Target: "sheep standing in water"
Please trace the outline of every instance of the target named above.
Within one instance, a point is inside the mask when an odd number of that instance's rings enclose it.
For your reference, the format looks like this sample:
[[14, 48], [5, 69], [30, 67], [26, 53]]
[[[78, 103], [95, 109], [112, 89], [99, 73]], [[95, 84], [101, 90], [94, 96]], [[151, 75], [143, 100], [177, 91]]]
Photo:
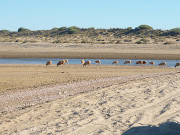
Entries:
[[46, 66], [51, 65], [52, 65], [52, 61], [47, 61], [46, 64]]
[[91, 61], [87, 61], [82, 65], [84, 66], [89, 65], [90, 66], [91, 65]]
[[125, 64], [131, 64], [131, 60], [128, 60], [123, 63]]
[[159, 66], [167, 66], [167, 63], [166, 62], [163, 62], [159, 63]]
[[147, 64], [147, 61], [143, 61], [143, 64]]
[[67, 59], [63, 60], [66, 61], [64, 62], [68, 64], [69, 63]]
[[113, 65], [114, 64], [118, 65], [118, 61], [116, 60], [117, 61], [113, 61], [112, 64]]
[[180, 66], [180, 62], [178, 62], [177, 64], [176, 62], [175, 68], [178, 66]]
[[155, 64], [156, 63], [152, 61], [150, 62], [149, 63], [149, 64], [154, 66]]
[[95, 60], [96, 64], [101, 64], [101, 61], [99, 60]]
[[142, 66], [143, 62], [144, 61], [137, 61], [136, 64], [141, 64]]
[[57, 66], [62, 65], [66, 64], [65, 63], [65, 62], [66, 61], [62, 60], [58, 62], [57, 65]]
[[86, 63], [85, 62], [82, 58], [81, 63], [82, 64]]

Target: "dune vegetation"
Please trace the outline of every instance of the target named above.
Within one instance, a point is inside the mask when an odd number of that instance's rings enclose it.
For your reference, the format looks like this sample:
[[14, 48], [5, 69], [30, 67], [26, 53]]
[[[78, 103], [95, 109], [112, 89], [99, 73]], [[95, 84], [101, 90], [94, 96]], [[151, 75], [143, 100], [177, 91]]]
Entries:
[[154, 29], [150, 26], [146, 25], [141, 25], [133, 29], [132, 27], [124, 28], [119, 28], [101, 29], [92, 27], [90, 28], [81, 28], [74, 26], [70, 27], [66, 27], [54, 28], [50, 30], [39, 30], [33, 31], [29, 29], [25, 28], [22, 27], [17, 30], [19, 31], [0, 30], [0, 42], [10, 42], [31, 43], [39, 42], [56, 43], [68, 43], [79, 44], [77, 43], [86, 44], [179, 44], [180, 40], [180, 28], [176, 28], [169, 30]]

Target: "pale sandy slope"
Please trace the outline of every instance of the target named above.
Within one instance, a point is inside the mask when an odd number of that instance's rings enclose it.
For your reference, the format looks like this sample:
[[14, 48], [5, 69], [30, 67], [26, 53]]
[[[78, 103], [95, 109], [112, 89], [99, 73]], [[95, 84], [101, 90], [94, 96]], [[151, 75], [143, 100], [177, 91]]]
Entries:
[[[0, 134], [25, 134], [27, 135], [31, 133], [34, 134], [55, 134], [84, 135], [91, 134], [89, 135], [98, 134], [121, 134], [128, 130], [130, 130], [134, 127], [142, 126], [155, 125], [168, 121], [177, 123], [180, 122], [180, 74], [176, 73], [162, 76], [152, 77], [140, 80], [130, 81], [120, 84], [116, 84], [93, 91], [73, 96], [42, 104], [16, 111], [12, 113], [4, 114], [0, 116]], [[161, 130], [154, 130], [154, 134], [157, 132], [166, 132], [171, 131], [180, 133], [178, 128], [179, 124], [176, 125], [176, 127], [170, 126], [168, 128], [164, 126], [160, 126]], [[141, 133], [150, 135], [143, 127], [144, 130], [141, 130]], [[136, 132], [136, 134], [140, 134], [140, 133]]]

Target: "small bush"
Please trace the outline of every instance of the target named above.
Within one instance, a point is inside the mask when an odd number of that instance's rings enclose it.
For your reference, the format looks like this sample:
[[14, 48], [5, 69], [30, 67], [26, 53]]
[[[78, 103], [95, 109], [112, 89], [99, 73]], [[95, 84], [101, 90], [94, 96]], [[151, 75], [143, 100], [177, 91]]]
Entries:
[[8, 30], [0, 30], [0, 33], [8, 33], [10, 31]]
[[62, 41], [60, 40], [56, 40], [51, 43], [62, 43]]
[[24, 42], [20, 39], [18, 39], [14, 42]]
[[164, 39], [155, 39], [155, 42], [164, 42]]
[[22, 27], [18, 29], [18, 32], [22, 32], [26, 31], [26, 32], [31, 30], [24, 28]]
[[173, 28], [175, 29], [172, 29], [169, 31], [175, 34], [180, 34], [180, 28]]
[[164, 43], [166, 45], [175, 44], [172, 42], [168, 41]]
[[82, 40], [81, 43], [88, 43], [88, 41], [86, 40]]
[[29, 40], [24, 40], [23, 43], [27, 43], [28, 41]]
[[124, 42], [131, 42], [133, 40], [127, 39], [125, 39]]
[[116, 44], [121, 44], [121, 42], [122, 41], [118, 40], [117, 39]]
[[58, 31], [60, 29], [58, 28], [54, 27], [56, 28], [52, 28], [51, 31]]
[[67, 29], [67, 27], [62, 27], [57, 30], [61, 31], [66, 31]]
[[135, 29], [140, 29], [140, 30], [144, 29], [149, 30], [153, 30], [153, 28], [151, 26], [147, 25], [141, 25]]
[[150, 41], [146, 39], [142, 39], [134, 43], [137, 44], [146, 44]]

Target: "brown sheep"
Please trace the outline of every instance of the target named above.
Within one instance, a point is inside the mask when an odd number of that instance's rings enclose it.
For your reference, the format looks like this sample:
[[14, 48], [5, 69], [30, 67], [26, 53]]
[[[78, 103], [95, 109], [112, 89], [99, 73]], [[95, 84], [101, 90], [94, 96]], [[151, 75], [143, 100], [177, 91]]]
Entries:
[[143, 62], [144, 61], [137, 61], [136, 64], [141, 64], [142, 66]]
[[156, 63], [152, 61], [150, 62], [149, 63], [149, 64], [154, 66], [155, 64]]
[[69, 63], [67, 59], [63, 60], [66, 61], [64, 62], [68, 64]]
[[147, 64], [147, 61], [143, 61], [143, 64]]
[[81, 63], [82, 64], [86, 63], [85, 62], [82, 58]]
[[177, 64], [176, 62], [175, 68], [178, 66], [180, 66], [180, 62], [178, 62]]
[[131, 60], [128, 60], [123, 63], [125, 64], [129, 64], [127, 63], [131, 64]]
[[166, 66], [168, 64], [166, 62], [163, 62], [159, 63], [159, 66]]
[[96, 64], [101, 64], [101, 61], [99, 60], [95, 60]]
[[117, 64], [118, 66], [118, 61], [116, 61], [118, 60], [114, 61], [113, 60], [112, 65], [114, 64]]
[[58, 62], [57, 65], [57, 66], [62, 65], [66, 64], [65, 63], [65, 62], [66, 61], [62, 60]]
[[91, 65], [91, 61], [87, 61], [82, 65], [84, 66], [89, 65], [90, 66]]
[[52, 65], [52, 61], [47, 61], [46, 66], [51, 65]]

